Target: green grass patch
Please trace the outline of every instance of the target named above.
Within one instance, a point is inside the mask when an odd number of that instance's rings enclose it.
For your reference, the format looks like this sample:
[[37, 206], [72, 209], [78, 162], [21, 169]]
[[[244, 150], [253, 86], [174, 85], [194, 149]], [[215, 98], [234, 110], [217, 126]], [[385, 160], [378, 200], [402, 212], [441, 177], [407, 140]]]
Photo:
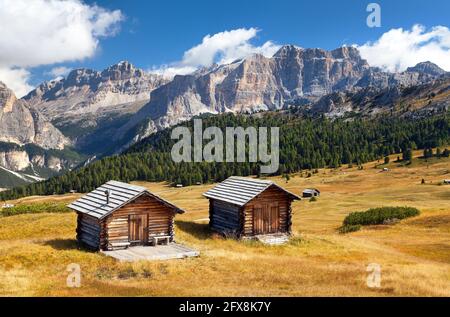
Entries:
[[9, 208], [4, 208], [0, 209], [0, 216], [5, 217], [13, 216], [23, 214], [27, 214], [50, 213], [67, 213], [72, 211], [68, 208], [65, 203], [36, 203], [34, 204], [27, 204], [19, 205]]
[[354, 212], [349, 214], [344, 220], [343, 224], [344, 226], [367, 225], [377, 225], [385, 223], [387, 221], [397, 219], [399, 220], [411, 217], [417, 216], [421, 213], [418, 209], [411, 207], [381, 207], [379, 208], [373, 208], [363, 212]]
[[361, 225], [345, 225], [339, 228], [339, 233], [344, 234], [348, 233], [353, 232], [359, 231], [361, 229]]

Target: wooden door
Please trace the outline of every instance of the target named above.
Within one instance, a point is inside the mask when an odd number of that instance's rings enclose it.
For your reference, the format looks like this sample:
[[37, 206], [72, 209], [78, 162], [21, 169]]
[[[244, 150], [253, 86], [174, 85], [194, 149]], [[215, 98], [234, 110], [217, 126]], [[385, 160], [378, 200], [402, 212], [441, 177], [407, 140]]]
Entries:
[[277, 203], [273, 203], [271, 204], [267, 204], [255, 205], [254, 207], [253, 224], [254, 234], [258, 235], [262, 234], [266, 234], [275, 233], [279, 231], [279, 208]]
[[132, 244], [143, 245], [141, 244], [146, 244], [148, 239], [147, 235], [148, 225], [148, 216], [146, 215], [130, 215], [129, 218], [129, 239]]

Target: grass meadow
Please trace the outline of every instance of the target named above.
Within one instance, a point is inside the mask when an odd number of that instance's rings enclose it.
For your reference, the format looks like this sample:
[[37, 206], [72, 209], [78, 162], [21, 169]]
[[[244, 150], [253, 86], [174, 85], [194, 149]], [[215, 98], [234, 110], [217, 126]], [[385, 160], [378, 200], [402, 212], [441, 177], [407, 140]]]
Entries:
[[[300, 193], [304, 188], [317, 187], [323, 194], [314, 203], [306, 199], [293, 204], [293, 238], [285, 246], [266, 246], [257, 242], [226, 240], [210, 233], [208, 229], [208, 201], [200, 195], [214, 185], [202, 185], [185, 188], [172, 188], [163, 183], [137, 182], [188, 211], [176, 217], [176, 241], [200, 250], [201, 254], [198, 258], [155, 262], [120, 263], [99, 253], [94, 253], [78, 248], [75, 238], [76, 218], [75, 213], [49, 213], [23, 214], [0, 218], [0, 295], [5, 296], [450, 296], [450, 186], [440, 184], [442, 180], [450, 177], [450, 160], [442, 158], [425, 161], [417, 157], [410, 166], [395, 162], [396, 156], [392, 156], [388, 172], [381, 172], [382, 161], [365, 164], [363, 171], [356, 168], [322, 169], [311, 177], [299, 174], [293, 175], [288, 183], [280, 177], [273, 178], [278, 184], [295, 193]], [[337, 232], [348, 213], [383, 206], [411, 206], [419, 209], [421, 214], [392, 225], [364, 226], [360, 231], [344, 234]], [[69, 203], [81, 195], [73, 194], [64, 196], [30, 197], [11, 202], [15, 204]], [[365, 269], [371, 263], [381, 264], [381, 288], [368, 288], [366, 281], [368, 274]], [[66, 287], [67, 267], [72, 262], [81, 266], [81, 288]]]

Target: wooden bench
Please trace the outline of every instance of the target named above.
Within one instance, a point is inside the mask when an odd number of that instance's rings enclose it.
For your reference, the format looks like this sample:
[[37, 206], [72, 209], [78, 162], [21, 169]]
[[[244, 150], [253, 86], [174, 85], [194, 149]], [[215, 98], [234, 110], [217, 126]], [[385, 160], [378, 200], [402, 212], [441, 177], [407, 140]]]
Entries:
[[169, 245], [171, 236], [169, 235], [164, 235], [160, 236], [155, 236], [151, 237], [153, 244], [153, 246], [157, 246], [159, 241], [161, 240], [165, 240], [165, 244], [168, 245]]

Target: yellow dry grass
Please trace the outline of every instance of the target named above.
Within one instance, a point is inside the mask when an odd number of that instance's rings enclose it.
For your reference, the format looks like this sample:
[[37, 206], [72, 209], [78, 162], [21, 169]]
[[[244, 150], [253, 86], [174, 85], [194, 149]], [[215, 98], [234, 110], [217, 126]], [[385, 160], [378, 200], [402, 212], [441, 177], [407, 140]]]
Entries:
[[[197, 296], [435, 296], [450, 296], [450, 186], [437, 185], [445, 178], [450, 178], [450, 160], [442, 159], [426, 163], [418, 160], [408, 168], [391, 162], [389, 173], [373, 168], [377, 163], [366, 164], [364, 170], [343, 168], [336, 170], [323, 169], [308, 179], [295, 174], [288, 183], [278, 177], [273, 179], [291, 191], [298, 193], [308, 187], [318, 187], [323, 193], [316, 203], [305, 200], [294, 203], [294, 238], [285, 246], [265, 246], [258, 243], [226, 240], [211, 235], [207, 228], [208, 201], [200, 195], [213, 185], [195, 186], [181, 189], [171, 188], [161, 183], [139, 183], [188, 211], [176, 218], [176, 240], [202, 251], [199, 258], [158, 262], [120, 263], [103, 255], [78, 249], [75, 240], [76, 218], [74, 214], [54, 214], [20, 215], [0, 219], [0, 296]], [[343, 235], [338, 234], [336, 230], [349, 212], [363, 210], [373, 207], [393, 205], [418, 207], [422, 212], [421, 216], [390, 226], [368, 227], [359, 232]], [[381, 288], [370, 289], [366, 283], [367, 274], [366, 269], [369, 263], [379, 263], [382, 268]], [[82, 271], [81, 288], [66, 287], [67, 267], [69, 263], [79, 263]], [[54, 197], [32, 197], [19, 200], [14, 203], [29, 203], [52, 200], [71, 201], [80, 195], [66, 195]], [[428, 184], [420, 185], [423, 177]]]

